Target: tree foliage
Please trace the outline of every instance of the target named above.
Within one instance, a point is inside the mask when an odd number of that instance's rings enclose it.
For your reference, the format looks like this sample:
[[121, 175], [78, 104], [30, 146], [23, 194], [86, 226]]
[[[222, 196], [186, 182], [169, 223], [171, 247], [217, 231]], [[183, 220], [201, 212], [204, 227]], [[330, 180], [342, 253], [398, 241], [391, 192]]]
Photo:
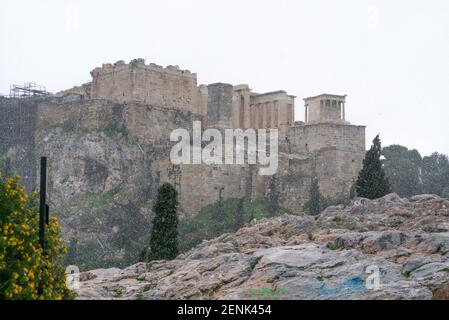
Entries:
[[72, 293], [66, 286], [66, 276], [62, 261], [64, 255], [67, 251], [60, 233], [60, 228], [56, 218], [52, 216], [45, 230], [45, 236], [46, 244], [44, 253], [40, 245], [38, 233], [39, 223], [39, 214], [37, 202], [35, 196], [30, 197], [24, 192], [24, 188], [19, 185], [20, 177], [3, 179], [0, 178], [0, 300], [11, 299], [67, 299], [72, 298]]
[[[331, 206], [340, 206], [338, 205], [346, 206], [350, 203], [351, 199], [349, 195], [341, 194], [335, 197], [327, 197], [320, 194], [320, 198], [319, 201], [320, 207], [319, 212], [324, 212], [322, 211]], [[306, 212], [310, 212], [310, 200], [309, 200], [304, 204], [303, 209]]]
[[378, 134], [373, 141], [373, 144], [367, 153], [363, 162], [363, 167], [359, 174], [356, 184], [356, 191], [358, 196], [373, 199], [379, 198], [391, 192], [390, 184], [386, 176], [382, 165], [381, 156], [381, 142]]
[[382, 153], [384, 157], [383, 162], [385, 172], [391, 184], [393, 191], [404, 197], [409, 197], [413, 195], [420, 194], [422, 190], [420, 175], [422, 161], [421, 156], [417, 150], [409, 150], [405, 147], [398, 145], [392, 145], [382, 149]]
[[386, 175], [387, 175], [391, 184], [393, 191], [397, 193], [401, 196], [408, 197], [418, 194], [426, 193], [429, 194], [434, 194], [445, 197], [449, 197], [449, 161], [446, 155], [435, 152], [430, 155], [422, 158], [417, 150], [408, 150], [406, 147], [398, 145], [393, 145], [383, 148], [382, 152], [384, 156], [383, 162]]
[[[203, 241], [215, 238], [225, 233], [235, 232], [240, 228], [241, 224], [238, 220], [242, 219], [243, 225], [250, 222], [254, 219], [258, 220], [284, 214], [292, 214], [290, 210], [280, 207], [275, 214], [267, 212], [265, 199], [253, 200], [244, 197], [242, 198], [228, 198], [223, 201], [222, 205], [224, 210], [224, 218], [218, 221], [216, 219], [215, 214], [219, 206], [218, 202], [203, 207], [197, 214], [192, 217], [180, 220], [178, 227], [179, 237], [179, 248], [181, 253], [189, 250]], [[240, 216], [240, 205], [242, 210]]]
[[165, 183], [159, 187], [156, 200], [153, 209], [155, 213], [150, 242], [150, 250], [147, 260], [174, 259], [178, 253], [178, 233], [177, 229], [178, 225], [178, 219], [177, 210], [178, 206], [177, 191], [170, 183]]
[[428, 156], [423, 157], [422, 162], [422, 187], [423, 193], [434, 194], [444, 196], [447, 191], [447, 188], [449, 188], [449, 163], [448, 156], [446, 155], [435, 152]]

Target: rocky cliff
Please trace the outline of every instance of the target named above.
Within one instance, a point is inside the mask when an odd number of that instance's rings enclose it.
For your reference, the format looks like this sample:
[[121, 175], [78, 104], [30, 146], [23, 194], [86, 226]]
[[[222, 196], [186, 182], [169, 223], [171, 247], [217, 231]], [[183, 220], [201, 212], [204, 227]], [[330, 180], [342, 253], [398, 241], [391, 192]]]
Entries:
[[330, 207], [317, 216], [299, 215], [288, 215], [252, 222], [233, 234], [227, 234], [203, 243], [172, 261], [154, 261], [150, 263], [139, 263], [124, 269], [99, 269], [81, 273], [81, 288], [78, 293], [78, 299], [259, 299], [417, 299], [448, 298], [449, 282], [449, 200], [430, 195], [419, 195], [406, 200], [391, 194], [380, 199], [372, 200], [357, 198], [347, 207], [339, 206]]
[[[190, 129], [194, 120], [202, 120], [199, 116], [186, 111], [137, 103], [119, 103], [98, 99], [84, 99], [76, 93], [60, 97], [21, 99], [0, 98], [0, 172], [4, 175], [20, 175], [28, 193], [36, 189], [39, 182], [38, 173], [40, 156], [48, 157], [48, 199], [51, 215], [59, 218], [69, 250], [66, 263], [78, 265], [82, 269], [117, 266], [122, 267], [135, 263], [146, 242], [151, 231], [152, 210], [152, 200], [159, 183], [167, 181], [179, 186], [181, 179], [180, 167], [171, 164], [169, 157], [172, 144], [169, 139], [171, 132], [178, 128]], [[183, 206], [179, 212], [182, 217], [188, 204], [185, 185], [179, 187]], [[181, 181], [185, 184], [190, 180], [188, 174], [184, 174]], [[203, 170], [205, 175], [210, 172]], [[197, 206], [202, 207], [198, 200]]]

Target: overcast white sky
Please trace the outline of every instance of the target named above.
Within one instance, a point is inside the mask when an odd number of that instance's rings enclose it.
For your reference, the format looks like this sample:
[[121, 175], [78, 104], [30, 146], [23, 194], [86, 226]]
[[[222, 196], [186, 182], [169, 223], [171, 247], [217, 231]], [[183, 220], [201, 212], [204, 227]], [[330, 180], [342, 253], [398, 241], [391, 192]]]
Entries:
[[90, 81], [90, 71], [103, 63], [143, 57], [146, 61], [164, 65], [175, 64], [198, 74], [198, 83], [228, 82], [234, 84], [246, 83], [257, 92], [283, 89], [296, 96], [296, 120], [303, 120], [303, 98], [322, 93], [347, 94], [347, 119], [353, 123], [367, 125], [367, 148], [376, 134], [380, 133], [384, 145], [395, 143], [418, 149], [424, 156], [435, 150], [449, 155], [449, 0], [443, 0], [371, 0], [343, 0], [273, 1], [251, 0], [107, 1], [46, 1], [0, 0], [0, 93], [8, 94], [10, 84], [31, 81], [44, 85], [53, 92]]

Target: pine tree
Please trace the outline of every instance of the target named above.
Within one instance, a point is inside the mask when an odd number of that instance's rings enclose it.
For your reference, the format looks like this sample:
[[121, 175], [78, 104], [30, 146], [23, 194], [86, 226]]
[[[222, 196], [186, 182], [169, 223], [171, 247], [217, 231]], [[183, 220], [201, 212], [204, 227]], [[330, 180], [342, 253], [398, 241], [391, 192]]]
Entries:
[[155, 214], [150, 242], [150, 252], [148, 257], [148, 261], [166, 259], [174, 259], [178, 253], [178, 234], [177, 227], [178, 223], [177, 208], [178, 207], [177, 192], [175, 188], [170, 183], [164, 183], [158, 190], [156, 201], [153, 207]]
[[356, 191], [358, 196], [373, 199], [379, 198], [391, 192], [390, 184], [385, 174], [380, 157], [381, 157], [381, 144], [379, 136], [378, 134], [373, 141], [373, 144], [367, 153], [363, 162], [363, 167], [359, 174], [356, 184]]
[[320, 200], [321, 196], [319, 188], [318, 179], [315, 174], [313, 174], [311, 184], [310, 194], [309, 205], [309, 213], [313, 215], [316, 215], [320, 213]]

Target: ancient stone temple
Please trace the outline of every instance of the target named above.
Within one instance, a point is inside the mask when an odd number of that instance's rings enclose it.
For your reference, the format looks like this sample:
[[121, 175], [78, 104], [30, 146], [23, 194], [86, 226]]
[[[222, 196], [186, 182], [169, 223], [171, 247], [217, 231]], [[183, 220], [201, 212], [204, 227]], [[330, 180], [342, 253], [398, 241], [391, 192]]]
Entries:
[[[347, 193], [360, 169], [365, 150], [365, 126], [351, 125], [345, 118], [345, 95], [324, 94], [304, 99], [304, 121], [294, 121], [295, 97], [282, 90], [264, 93], [253, 92], [247, 84], [235, 85], [220, 83], [198, 86], [196, 74], [175, 66], [162, 67], [152, 63], [148, 65], [141, 59], [136, 59], [128, 63], [120, 61], [91, 70], [92, 81], [41, 99], [22, 100], [2, 98], [1, 102], [2, 114], [0, 125], [2, 129], [3, 149], [13, 148], [2, 153], [3, 162], [25, 173], [25, 178], [30, 176], [30, 186], [36, 183], [31, 165], [23, 166], [30, 160], [15, 162], [15, 157], [22, 153], [36, 158], [45, 153], [55, 163], [64, 159], [67, 173], [52, 171], [55, 176], [62, 174], [61, 181], [52, 181], [56, 185], [62, 184], [62, 190], [71, 189], [69, 194], [78, 194], [93, 189], [91, 177], [86, 175], [88, 164], [94, 162], [94, 168], [104, 168], [101, 175], [100, 191], [107, 191], [132, 178], [126, 175], [130, 167], [115, 175], [111, 160], [101, 149], [77, 159], [60, 152], [53, 152], [56, 147], [49, 136], [58, 142], [64, 135], [55, 131], [85, 130], [86, 139], [90, 132], [107, 131], [113, 140], [124, 130], [136, 140], [128, 146], [132, 148], [148, 144], [167, 145], [170, 131], [180, 126], [191, 128], [193, 120], [202, 120], [203, 128], [210, 127], [239, 128], [244, 129], [278, 128], [280, 146], [279, 185], [287, 208], [299, 210], [308, 197], [308, 188], [311, 171], [316, 171], [319, 179], [320, 188], [324, 195], [334, 197]], [[145, 158], [153, 158], [151, 181], [173, 180], [180, 190], [185, 215], [193, 215], [203, 206], [216, 200], [218, 190], [222, 185], [225, 197], [240, 196], [243, 189], [252, 198], [264, 197], [268, 177], [259, 177], [249, 171], [249, 166], [224, 166], [215, 167], [200, 165], [172, 167], [166, 154], [155, 158], [153, 154], [148, 154]], [[77, 145], [66, 146], [72, 150], [77, 147], [79, 152], [87, 148], [87, 142], [79, 141]], [[29, 112], [22, 111], [29, 104]], [[71, 187], [69, 180], [77, 181]], [[15, 150], [20, 144], [21, 150]]]
[[83, 226], [83, 233], [89, 235], [110, 234], [109, 226], [117, 224], [124, 212], [136, 217], [137, 228], [150, 218], [152, 200], [157, 186], [166, 181], [173, 183], [179, 191], [182, 217], [194, 216], [202, 207], [217, 201], [219, 197], [232, 198], [263, 199], [266, 195], [270, 177], [257, 175], [257, 165], [172, 165], [169, 155], [173, 144], [169, 139], [171, 131], [178, 128], [192, 129], [193, 121], [201, 121], [203, 128], [279, 129], [279, 164], [276, 176], [276, 186], [279, 190], [281, 205], [295, 212], [300, 212], [308, 199], [311, 176], [315, 171], [323, 195], [335, 198], [348, 193], [360, 170], [365, 152], [365, 127], [350, 124], [345, 117], [346, 96], [326, 94], [304, 99], [304, 121], [295, 121], [295, 97], [282, 90], [256, 94], [247, 84], [234, 85], [223, 83], [198, 85], [196, 74], [175, 66], [163, 67], [152, 63], [147, 65], [143, 59], [136, 59], [127, 64], [123, 60], [91, 70], [92, 81], [50, 96], [21, 99], [0, 97], [0, 171], [21, 174], [29, 190], [38, 185], [36, 174], [39, 158], [44, 155], [49, 158], [49, 196], [55, 209], [64, 208], [65, 215], [60, 220], [69, 233]]

